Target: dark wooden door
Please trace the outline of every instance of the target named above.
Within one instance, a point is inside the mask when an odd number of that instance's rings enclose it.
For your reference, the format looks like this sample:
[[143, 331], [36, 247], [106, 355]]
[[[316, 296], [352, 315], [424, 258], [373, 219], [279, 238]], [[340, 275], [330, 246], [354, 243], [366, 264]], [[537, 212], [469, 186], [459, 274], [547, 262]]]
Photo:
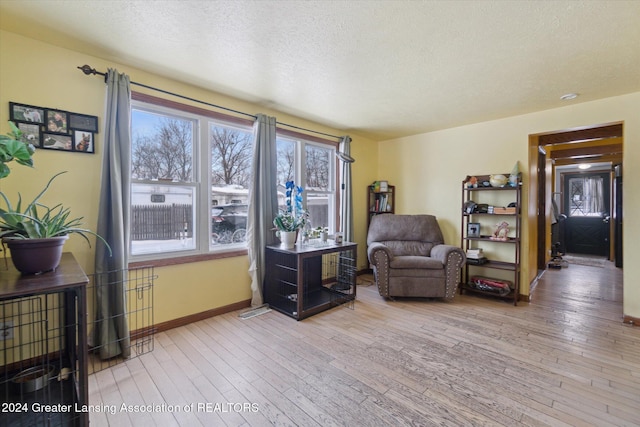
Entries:
[[565, 242], [568, 253], [588, 254], [602, 256], [609, 256], [609, 250], [610, 228], [609, 223], [610, 195], [609, 172], [596, 172], [594, 173], [578, 173], [564, 174], [563, 192], [564, 196], [564, 212], [567, 216], [565, 232]]

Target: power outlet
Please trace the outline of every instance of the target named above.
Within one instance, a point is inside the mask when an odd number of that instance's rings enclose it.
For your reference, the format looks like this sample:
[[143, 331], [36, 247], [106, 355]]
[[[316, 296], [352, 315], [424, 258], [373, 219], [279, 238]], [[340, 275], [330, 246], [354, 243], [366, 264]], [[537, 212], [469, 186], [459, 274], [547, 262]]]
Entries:
[[14, 337], [14, 324], [12, 320], [8, 320], [4, 321], [0, 321], [0, 341], [8, 340], [12, 340]]

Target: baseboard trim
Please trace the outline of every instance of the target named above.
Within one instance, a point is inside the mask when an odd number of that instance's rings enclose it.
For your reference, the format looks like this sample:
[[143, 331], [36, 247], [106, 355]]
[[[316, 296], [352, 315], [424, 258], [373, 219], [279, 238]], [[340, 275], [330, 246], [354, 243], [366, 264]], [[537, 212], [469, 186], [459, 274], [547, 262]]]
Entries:
[[640, 326], [640, 318], [638, 318], [626, 315], [623, 315], [623, 323], [632, 325], [633, 326]]
[[530, 303], [531, 301], [531, 296], [529, 295], [522, 294], [518, 294], [518, 301], [521, 302], [525, 302]]
[[[132, 331], [132, 336], [136, 336], [137, 338], [159, 332], [165, 331], [216, 316], [251, 307], [251, 300], [249, 299], [221, 307], [190, 315], [164, 322], [155, 324], [152, 329], [140, 330]], [[358, 275], [366, 274], [366, 270], [361, 270], [355, 273]]]
[[251, 306], [251, 299], [241, 301], [226, 306], [220, 307], [202, 312], [155, 324], [154, 332], [161, 332], [165, 331], [199, 321], [238, 310], [248, 308]]

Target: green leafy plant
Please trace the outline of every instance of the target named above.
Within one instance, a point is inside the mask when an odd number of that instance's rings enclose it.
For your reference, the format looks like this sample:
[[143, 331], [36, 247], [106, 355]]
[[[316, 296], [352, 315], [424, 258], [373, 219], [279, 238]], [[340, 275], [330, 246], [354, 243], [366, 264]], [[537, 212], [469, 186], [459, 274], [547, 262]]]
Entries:
[[87, 234], [95, 236], [105, 244], [111, 254], [111, 249], [109, 245], [101, 236], [90, 230], [82, 227], [82, 217], [70, 218], [70, 210], [59, 204], [50, 208], [38, 202], [47, 191], [55, 179], [67, 171], [57, 173], [51, 178], [43, 190], [29, 203], [22, 209], [23, 204], [21, 195], [18, 193], [18, 201], [15, 208], [4, 193], [0, 192], [0, 196], [4, 201], [7, 209], [0, 208], [0, 237], [9, 237], [19, 239], [26, 239], [47, 238], [73, 234], [77, 234], [81, 236], [90, 244]]
[[6, 135], [0, 135], [0, 179], [4, 178], [10, 174], [10, 170], [7, 164], [8, 163], [15, 160], [19, 164], [31, 167], [33, 166], [33, 161], [32, 156], [35, 152], [35, 148], [33, 144], [29, 143], [26, 139], [23, 133], [13, 122], [8, 122], [12, 130]]

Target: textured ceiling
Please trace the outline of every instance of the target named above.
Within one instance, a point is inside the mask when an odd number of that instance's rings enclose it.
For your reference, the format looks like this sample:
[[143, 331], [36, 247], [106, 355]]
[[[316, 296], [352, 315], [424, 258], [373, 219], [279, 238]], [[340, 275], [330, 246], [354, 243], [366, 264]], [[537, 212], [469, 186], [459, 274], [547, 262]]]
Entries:
[[387, 139], [563, 106], [560, 96], [570, 91], [581, 94], [573, 103], [640, 91], [640, 1], [188, 1], [74, 1], [0, 1], [0, 25], [3, 29], [136, 67], [314, 121], [376, 139]]

